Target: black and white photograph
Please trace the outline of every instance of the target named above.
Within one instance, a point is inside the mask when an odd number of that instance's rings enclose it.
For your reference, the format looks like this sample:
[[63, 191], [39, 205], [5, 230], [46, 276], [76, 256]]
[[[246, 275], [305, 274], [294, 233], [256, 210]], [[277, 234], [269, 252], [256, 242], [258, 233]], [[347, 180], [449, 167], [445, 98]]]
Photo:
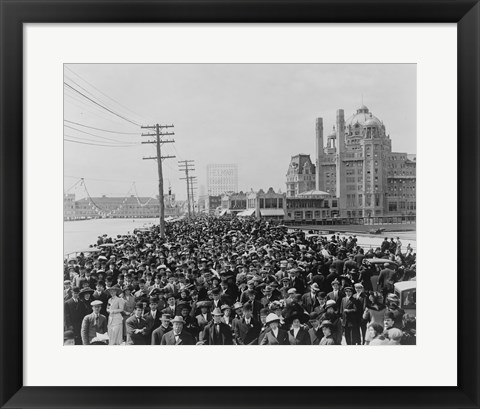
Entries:
[[64, 142], [63, 205], [63, 329], [65, 346], [86, 345], [118, 346], [141, 345], [224, 345], [247, 346], [289, 345], [318, 346], [416, 346], [416, 262], [417, 64], [77, 64], [63, 64], [63, 138]]

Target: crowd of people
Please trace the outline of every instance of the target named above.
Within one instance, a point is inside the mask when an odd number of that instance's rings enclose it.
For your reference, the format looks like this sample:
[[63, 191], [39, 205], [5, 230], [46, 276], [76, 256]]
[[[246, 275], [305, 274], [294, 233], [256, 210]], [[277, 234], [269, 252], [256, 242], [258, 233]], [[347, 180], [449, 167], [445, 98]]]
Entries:
[[64, 344], [77, 345], [350, 345], [411, 345], [416, 343], [416, 320], [414, 314], [405, 313], [394, 290], [395, 282], [416, 280], [416, 254], [409, 245], [404, 250], [399, 239], [386, 239], [375, 249], [364, 249], [357, 245], [357, 237], [337, 234], [325, 236], [290, 230], [276, 222], [246, 218], [219, 218], [205, 216], [166, 224], [165, 238], [161, 238], [158, 226], [114, 238], [101, 235], [91, 251], [64, 262]]

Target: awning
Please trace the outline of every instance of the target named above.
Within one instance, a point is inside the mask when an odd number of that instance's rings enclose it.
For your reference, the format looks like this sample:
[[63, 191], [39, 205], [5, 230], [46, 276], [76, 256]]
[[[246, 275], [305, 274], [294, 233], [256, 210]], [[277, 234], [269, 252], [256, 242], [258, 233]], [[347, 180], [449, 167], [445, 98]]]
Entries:
[[228, 210], [229, 209], [222, 209], [219, 215], [220, 216], [222, 216], [226, 214]]
[[262, 209], [260, 210], [261, 216], [285, 216], [285, 213], [283, 209]]
[[252, 216], [255, 212], [255, 209], [247, 209], [237, 214], [238, 217], [248, 217]]

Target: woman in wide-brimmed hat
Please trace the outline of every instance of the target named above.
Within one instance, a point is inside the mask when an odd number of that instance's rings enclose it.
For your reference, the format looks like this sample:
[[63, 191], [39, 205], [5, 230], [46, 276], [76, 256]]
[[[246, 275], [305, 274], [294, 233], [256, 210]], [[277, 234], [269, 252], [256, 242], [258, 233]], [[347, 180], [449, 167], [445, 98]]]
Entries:
[[332, 322], [328, 320], [325, 320], [321, 323], [320, 328], [323, 332], [323, 336], [320, 341], [319, 345], [335, 345], [336, 343], [333, 337], [333, 334], [334, 326]]
[[287, 306], [283, 312], [285, 328], [288, 332], [289, 340], [290, 345], [311, 345], [311, 341], [310, 336], [307, 329], [303, 325], [309, 320], [309, 316], [304, 310], [300, 304], [293, 303]]
[[288, 333], [280, 328], [279, 327], [280, 322], [280, 318], [277, 314], [271, 313], [266, 317], [266, 325], [268, 325], [270, 329], [268, 332], [266, 332], [261, 342], [261, 345], [289, 345]]
[[118, 296], [123, 290], [117, 286], [113, 286], [106, 290], [110, 293], [111, 297], [108, 301], [107, 313], [109, 313], [108, 322], [108, 327], [109, 345], [121, 345], [123, 338], [123, 314], [125, 307], [126, 301]]
[[79, 299], [81, 300], [85, 307], [86, 315], [92, 313], [92, 308], [90, 304], [92, 301], [92, 295], [94, 292], [94, 290], [88, 287], [84, 288], [82, 288], [79, 293]]

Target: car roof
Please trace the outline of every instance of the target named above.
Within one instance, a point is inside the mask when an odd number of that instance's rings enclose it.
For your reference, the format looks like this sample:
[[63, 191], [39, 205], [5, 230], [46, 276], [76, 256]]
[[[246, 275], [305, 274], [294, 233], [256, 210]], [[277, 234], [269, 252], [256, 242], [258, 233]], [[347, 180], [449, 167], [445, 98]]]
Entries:
[[409, 289], [416, 288], [417, 286], [417, 282], [415, 281], [401, 281], [403, 282], [399, 282], [395, 283], [395, 289], [397, 289], [400, 291], [408, 290]]

